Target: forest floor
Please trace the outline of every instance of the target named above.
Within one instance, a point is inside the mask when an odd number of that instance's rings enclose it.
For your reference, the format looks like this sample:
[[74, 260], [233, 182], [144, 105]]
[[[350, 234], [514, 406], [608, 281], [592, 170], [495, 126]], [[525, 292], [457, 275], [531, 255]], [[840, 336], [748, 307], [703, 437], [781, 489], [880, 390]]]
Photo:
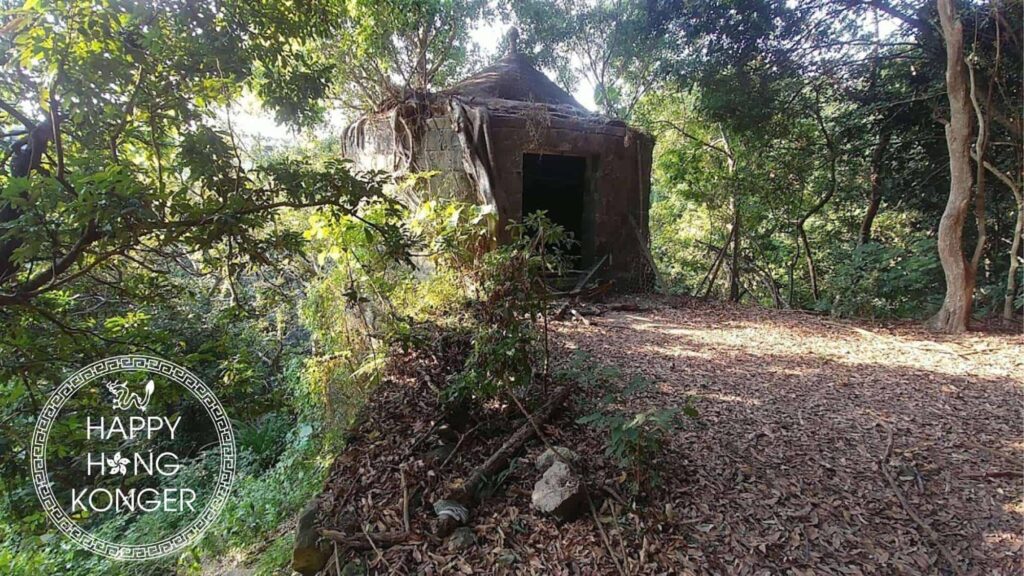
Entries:
[[[380, 573], [657, 574], [1021, 574], [1024, 551], [1024, 341], [1019, 334], [971, 333], [961, 337], [938, 337], [910, 324], [891, 326], [845, 322], [807, 314], [671, 299], [645, 300], [636, 312], [607, 310], [581, 321], [553, 323], [553, 341], [559, 351], [584, 351], [601, 364], [618, 366], [624, 378], [641, 373], [654, 385], [629, 397], [627, 410], [682, 406], [691, 398], [700, 418], [676, 431], [654, 464], [661, 471], [661, 486], [637, 507], [616, 491], [618, 470], [604, 454], [604, 435], [575, 422], [598, 392], [585, 387], [574, 399], [574, 409], [543, 429], [551, 443], [568, 446], [582, 455], [587, 483], [598, 496], [596, 513], [560, 526], [530, 508], [530, 493], [538, 475], [532, 464], [511, 467], [504, 484], [475, 510], [470, 522], [476, 542], [456, 549], [426, 537], [363, 557]], [[468, 440], [438, 467], [408, 456], [411, 438], [421, 437], [429, 421], [415, 416], [435, 410], [413, 384], [380, 401], [381, 421], [337, 461], [328, 483], [328, 524], [349, 523], [348, 530], [400, 531], [407, 483], [413, 487], [411, 532], [430, 534], [432, 496], [484, 459], [501, 440]], [[534, 441], [527, 457], [541, 453], [544, 445]], [[417, 367], [409, 381], [422, 380], [426, 373]]]
[[[677, 404], [692, 395], [705, 427], [676, 434], [664, 457], [664, 490], [679, 520], [662, 527], [679, 545], [679, 567], [723, 573], [757, 573], [755, 568], [841, 574], [941, 573], [949, 569], [938, 554], [940, 545], [970, 574], [1021, 574], [1024, 518], [1024, 342], [1020, 334], [971, 334], [954, 338], [929, 334], [913, 324], [891, 327], [841, 322], [806, 314], [697, 303], [685, 308], [660, 306], [646, 313], [608, 313], [586, 325], [567, 325], [558, 332], [566, 344], [654, 380], [658, 388], [635, 399], [636, 409]], [[911, 509], [939, 535], [935, 544], [904, 508], [879, 468], [886, 455], [891, 430], [893, 455], [885, 462]]]

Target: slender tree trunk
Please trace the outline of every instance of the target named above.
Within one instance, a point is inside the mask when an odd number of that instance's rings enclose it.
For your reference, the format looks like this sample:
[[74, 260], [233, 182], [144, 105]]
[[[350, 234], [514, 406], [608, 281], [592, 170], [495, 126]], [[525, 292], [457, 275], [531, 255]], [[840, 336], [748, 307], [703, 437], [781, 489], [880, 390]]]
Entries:
[[817, 279], [816, 268], [813, 255], [805, 229], [806, 222], [825, 206], [838, 190], [837, 163], [839, 152], [836, 143], [827, 128], [819, 107], [814, 109], [814, 114], [829, 151], [829, 172], [830, 186], [827, 192], [796, 222], [795, 227], [804, 247], [813, 298], [816, 303], [820, 296]]
[[886, 152], [891, 140], [891, 130], [884, 126], [880, 132], [878, 141], [872, 152], [870, 172], [870, 194], [868, 207], [860, 227], [859, 244], [865, 244], [871, 241], [873, 223], [879, 209], [881, 200], [883, 164]]
[[[28, 133], [12, 145], [12, 152], [9, 167], [9, 175], [18, 178], [27, 177], [40, 170], [41, 162], [53, 135], [52, 121], [48, 119], [37, 125], [30, 125], [26, 124], [25, 128]], [[0, 243], [0, 284], [11, 277], [18, 271], [18, 264], [13, 260], [14, 252], [23, 244], [19, 238], [12, 238]], [[7, 224], [22, 216], [23, 210], [10, 202], [4, 202], [0, 207], [0, 225]], [[7, 230], [0, 230], [1, 235]]]
[[723, 130], [720, 128], [723, 147], [726, 153], [728, 171], [732, 188], [731, 202], [732, 216], [732, 250], [730, 272], [730, 301], [739, 302], [742, 296], [741, 288], [742, 284], [740, 276], [741, 239], [742, 233], [741, 224], [740, 199], [735, 179], [736, 169], [736, 159]]
[[950, 165], [950, 190], [945, 209], [939, 225], [938, 250], [945, 277], [946, 291], [942, 307], [928, 324], [933, 330], [949, 333], [961, 333], [966, 330], [971, 312], [974, 284], [969, 264], [963, 253], [963, 229], [971, 196], [972, 180], [970, 154], [971, 124], [971, 106], [968, 100], [964, 55], [963, 25], [956, 12], [953, 0], [937, 0], [938, 11], [947, 54], [946, 75], [947, 94], [950, 105], [950, 117], [945, 129]]
[[[1021, 259], [1022, 234], [1024, 234], [1024, 180], [1018, 178], [1016, 180], [987, 161], [979, 162], [982, 166], [1010, 189], [1013, 195], [1017, 214], [1009, 254], [1010, 259], [1008, 272], [1006, 293], [1004, 298], [1003, 317], [1008, 320], [1012, 320], [1014, 309], [1014, 299], [1018, 285], [1018, 280], [1017, 276]], [[972, 155], [977, 162], [977, 154]]]
[[816, 268], [811, 248], [804, 228], [802, 222], [798, 229], [798, 233], [804, 248], [806, 261], [808, 268], [809, 280], [811, 285], [813, 297], [816, 303], [820, 296], [817, 279]]
[[712, 266], [693, 293], [694, 296], [699, 296], [705, 282], [708, 282], [707, 292], [705, 298], [710, 293], [711, 289], [715, 282], [723, 259], [732, 241], [732, 229], [729, 233], [721, 248], [718, 252]]
[[968, 63], [970, 99], [977, 119], [977, 132], [974, 155], [976, 162], [974, 213], [978, 237], [977, 242], [970, 263], [970, 273], [975, 283], [987, 240], [986, 199], [985, 179], [986, 173], [984, 165], [988, 144], [988, 129], [989, 123], [985, 111], [991, 109], [991, 101], [992, 85], [988, 89], [989, 99], [984, 110], [979, 101], [977, 95], [976, 81], [973, 64]]
[[794, 242], [796, 249], [788, 267], [788, 307], [792, 309], [794, 300], [794, 271], [801, 254], [801, 245], [798, 238]]
[[1021, 191], [1019, 186], [1011, 187], [1015, 198], [1017, 213], [1010, 254], [1010, 259], [1006, 291], [1002, 315], [1005, 320], [1012, 320], [1014, 311], [1014, 299], [1017, 289], [1017, 276], [1021, 255], [1021, 238], [1024, 231], [1024, 195]]
[[740, 299], [740, 288], [741, 284], [739, 263], [741, 246], [740, 214], [739, 210], [737, 194], [734, 189], [731, 201], [732, 213], [732, 240], [733, 238], [730, 271], [730, 283], [729, 300], [737, 303]]

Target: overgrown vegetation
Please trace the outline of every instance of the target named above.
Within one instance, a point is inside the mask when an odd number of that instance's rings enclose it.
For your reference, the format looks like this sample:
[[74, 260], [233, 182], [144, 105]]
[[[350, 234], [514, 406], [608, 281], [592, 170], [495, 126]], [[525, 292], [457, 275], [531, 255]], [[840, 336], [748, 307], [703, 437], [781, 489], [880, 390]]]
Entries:
[[627, 409], [629, 398], [650, 388], [654, 382], [637, 373], [623, 386], [624, 375], [617, 368], [606, 366], [585, 354], [575, 353], [560, 371], [558, 378], [575, 381], [578, 385], [603, 394], [593, 411], [578, 418], [576, 422], [590, 426], [606, 434], [606, 455], [614, 460], [627, 476], [626, 484], [634, 496], [639, 497], [649, 494], [658, 487], [664, 447], [670, 435], [681, 426], [683, 416], [696, 420], [700, 415], [689, 401], [681, 407], [651, 408], [635, 412]]
[[[546, 375], [550, 354], [547, 331], [549, 291], [544, 283], [545, 275], [558, 275], [565, 267], [564, 251], [572, 241], [559, 226], [553, 224], [540, 212], [526, 218], [524, 223], [510, 225], [508, 232], [511, 242], [485, 254], [472, 282], [479, 292], [481, 301], [474, 311], [474, 328], [471, 334], [472, 350], [463, 370], [445, 391], [449, 399], [492, 398], [507, 390], [527, 387], [532, 381], [536, 370]], [[544, 323], [543, 331], [536, 330], [536, 322]]]
[[[472, 342], [467, 362], [439, 393], [452, 403], [494, 402], [551, 378], [544, 277], [562, 271], [570, 237], [539, 215], [499, 232], [499, 217], [487, 208], [436, 198], [409, 204], [433, 174], [396, 181], [383, 174], [353, 174], [334, 141], [313, 131], [336, 113], [407, 105], [419, 113], [427, 95], [498, 54], [482, 54], [469, 31], [496, 18], [519, 29], [518, 49], [572, 89], [585, 78], [602, 113], [636, 124], [655, 135], [650, 246], [670, 292], [852, 317], [921, 319], [941, 309], [936, 328], [962, 332], [970, 313], [1018, 322], [1024, 302], [1019, 266], [1024, 225], [1020, 2], [886, 2], [678, 1], [624, 2], [432, 0], [221, 3], [54, 0], [0, 0], [0, 275], [0, 570], [7, 574], [199, 573], [210, 560], [261, 547], [317, 488], [348, 427], [379, 381], [390, 351], [419, 346], [439, 328]], [[205, 539], [182, 557], [131, 566], [102, 560], [72, 546], [45, 520], [28, 477], [28, 442], [42, 403], [67, 374], [101, 357], [142, 351], [186, 365], [214, 389], [234, 421], [240, 455], [235, 497]], [[655, 488], [658, 453], [685, 408], [630, 413], [617, 395], [582, 420], [608, 433], [607, 448], [639, 494]], [[239, 106], [252, 102], [299, 134], [287, 147], [265, 147], [242, 135]], [[132, 524], [87, 519], [95, 531], [141, 542], [174, 523], [158, 514]], [[214, 456], [192, 437], [183, 477], [208, 475]], [[271, 544], [261, 565], [268, 570], [282, 558], [283, 538]], [[71, 440], [53, 448], [60, 458], [72, 459], [82, 446]], [[943, 131], [956, 121], [960, 144], [954, 148]], [[81, 426], [81, 414], [69, 414], [62, 426]]]

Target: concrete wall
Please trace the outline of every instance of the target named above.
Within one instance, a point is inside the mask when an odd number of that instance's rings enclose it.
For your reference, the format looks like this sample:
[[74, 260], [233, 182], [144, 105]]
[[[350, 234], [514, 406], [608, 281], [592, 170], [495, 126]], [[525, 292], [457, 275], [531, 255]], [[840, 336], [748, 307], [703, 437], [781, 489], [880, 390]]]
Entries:
[[584, 199], [583, 229], [582, 250], [584, 266], [590, 265], [606, 254], [610, 257], [600, 271], [599, 277], [616, 280], [618, 289], [637, 289], [650, 273], [646, 252], [650, 187], [650, 171], [653, 142], [649, 137], [623, 126], [582, 124], [578, 122], [553, 120], [540, 127], [526, 118], [509, 116], [491, 118], [492, 140], [495, 150], [497, 189], [495, 194], [500, 215], [506, 219], [515, 220], [521, 217], [523, 189], [523, 154], [555, 154], [581, 156], [587, 159], [587, 193]]
[[[589, 265], [606, 254], [610, 257], [597, 276], [616, 280], [617, 290], [637, 290], [651, 287], [651, 272], [647, 257], [651, 160], [654, 142], [647, 136], [623, 125], [602, 120], [588, 121], [493, 113], [490, 117], [490, 142], [493, 148], [496, 203], [502, 231], [509, 221], [521, 218], [523, 187], [523, 154], [552, 154], [581, 156], [587, 159], [587, 192], [584, 201], [582, 252], [584, 265]], [[448, 116], [435, 116], [426, 121], [416, 146], [411, 171], [440, 171], [430, 184], [432, 195], [476, 202], [481, 201], [463, 166], [461, 145]], [[362, 153], [348, 146], [345, 153], [354, 158], [358, 166], [379, 169], [396, 158], [390, 123], [387, 116], [365, 121]]]

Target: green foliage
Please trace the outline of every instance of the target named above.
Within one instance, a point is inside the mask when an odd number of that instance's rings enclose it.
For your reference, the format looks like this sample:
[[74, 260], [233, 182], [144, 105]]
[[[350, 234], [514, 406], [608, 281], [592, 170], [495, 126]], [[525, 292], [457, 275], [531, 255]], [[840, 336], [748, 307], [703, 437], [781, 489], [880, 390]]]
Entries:
[[473, 52], [468, 30], [487, 13], [488, 4], [483, 0], [349, 0], [340, 4], [336, 34], [323, 48], [339, 71], [338, 77], [342, 80], [336, 88], [348, 106], [365, 110], [377, 110], [389, 103], [402, 102], [413, 91], [420, 92], [447, 84], [472, 60]]
[[[233, 495], [222, 514], [200, 542], [178, 558], [173, 557], [139, 563], [114, 562], [81, 550], [63, 540], [61, 535], [50, 533], [39, 536], [0, 531], [0, 563], [11, 576], [28, 576], [43, 573], [59, 573], [74, 576], [138, 576], [172, 573], [201, 574], [205, 559], [240, 551], [261, 544], [283, 522], [296, 513], [321, 484], [332, 452], [323, 453], [309, 426], [301, 426], [284, 434], [277, 445], [282, 446], [274, 464], [268, 468], [258, 468], [258, 461], [243, 454], [254, 447], [240, 440], [245, 466], [240, 469]], [[154, 535], [166, 534], [167, 524], [175, 516], [157, 513], [129, 526], [115, 520], [98, 528], [94, 533], [121, 541], [142, 542], [151, 540]], [[198, 460], [183, 471], [182, 480], [209, 473], [218, 465], [215, 458]], [[282, 549], [274, 545], [275, 556], [260, 561], [281, 567]], [[287, 484], [288, 490], [280, 489]]]
[[522, 224], [514, 224], [509, 227], [510, 242], [486, 254], [473, 279], [480, 296], [474, 311], [473, 347], [462, 372], [456, 376], [445, 391], [449, 400], [471, 398], [491, 398], [508, 389], [528, 386], [538, 365], [543, 363], [543, 371], [547, 366], [547, 333], [538, 334], [534, 324], [539, 320], [546, 323], [547, 305], [547, 291], [542, 279], [545, 274], [559, 272], [565, 264], [564, 251], [570, 241], [561, 227], [554, 224], [542, 213], [530, 214]]
[[678, 409], [650, 409], [633, 414], [613, 413], [594, 413], [578, 419], [577, 423], [586, 424], [608, 433], [606, 454], [614, 459], [629, 475], [629, 485], [634, 495], [655, 488], [660, 480], [657, 467], [653, 466], [662, 453], [666, 439], [676, 427], [676, 420], [679, 413]]
[[498, 472], [495, 476], [485, 478], [483, 484], [479, 490], [480, 498], [486, 500], [498, 492], [501, 487], [517, 470], [520, 462], [518, 458], [512, 458], [507, 467]]
[[818, 307], [838, 316], [881, 318], [894, 318], [922, 315], [937, 305], [941, 295], [936, 293], [935, 286], [943, 281], [934, 238], [922, 237], [909, 242], [904, 246], [888, 246], [875, 242], [856, 246], [849, 254], [839, 260], [839, 264], [829, 277], [831, 301], [822, 301]]
[[[657, 463], [660, 459], [666, 442], [679, 425], [681, 415], [696, 419], [699, 415], [688, 399], [684, 406], [676, 408], [652, 408], [633, 413], [620, 407], [628, 397], [649, 387], [652, 381], [637, 375], [620, 391], [607, 394], [595, 411], [577, 419], [578, 423], [588, 425], [608, 434], [605, 453], [615, 461], [627, 474], [629, 488], [635, 496], [646, 493], [655, 488], [660, 481]], [[577, 355], [563, 374], [580, 382], [588, 382], [593, 388], [614, 386], [621, 377], [617, 370], [603, 368], [584, 355]]]
[[641, 2], [618, 2], [603, 0], [584, 2], [576, 0], [521, 0], [511, 3], [509, 8], [522, 35], [520, 49], [539, 65], [556, 71], [559, 80], [570, 92], [584, 77], [594, 88], [594, 100], [603, 112], [611, 117], [628, 120], [643, 95], [660, 84], [672, 66], [671, 58], [666, 57], [673, 47], [669, 28], [672, 16], [678, 7], [675, 2], [660, 0]]

